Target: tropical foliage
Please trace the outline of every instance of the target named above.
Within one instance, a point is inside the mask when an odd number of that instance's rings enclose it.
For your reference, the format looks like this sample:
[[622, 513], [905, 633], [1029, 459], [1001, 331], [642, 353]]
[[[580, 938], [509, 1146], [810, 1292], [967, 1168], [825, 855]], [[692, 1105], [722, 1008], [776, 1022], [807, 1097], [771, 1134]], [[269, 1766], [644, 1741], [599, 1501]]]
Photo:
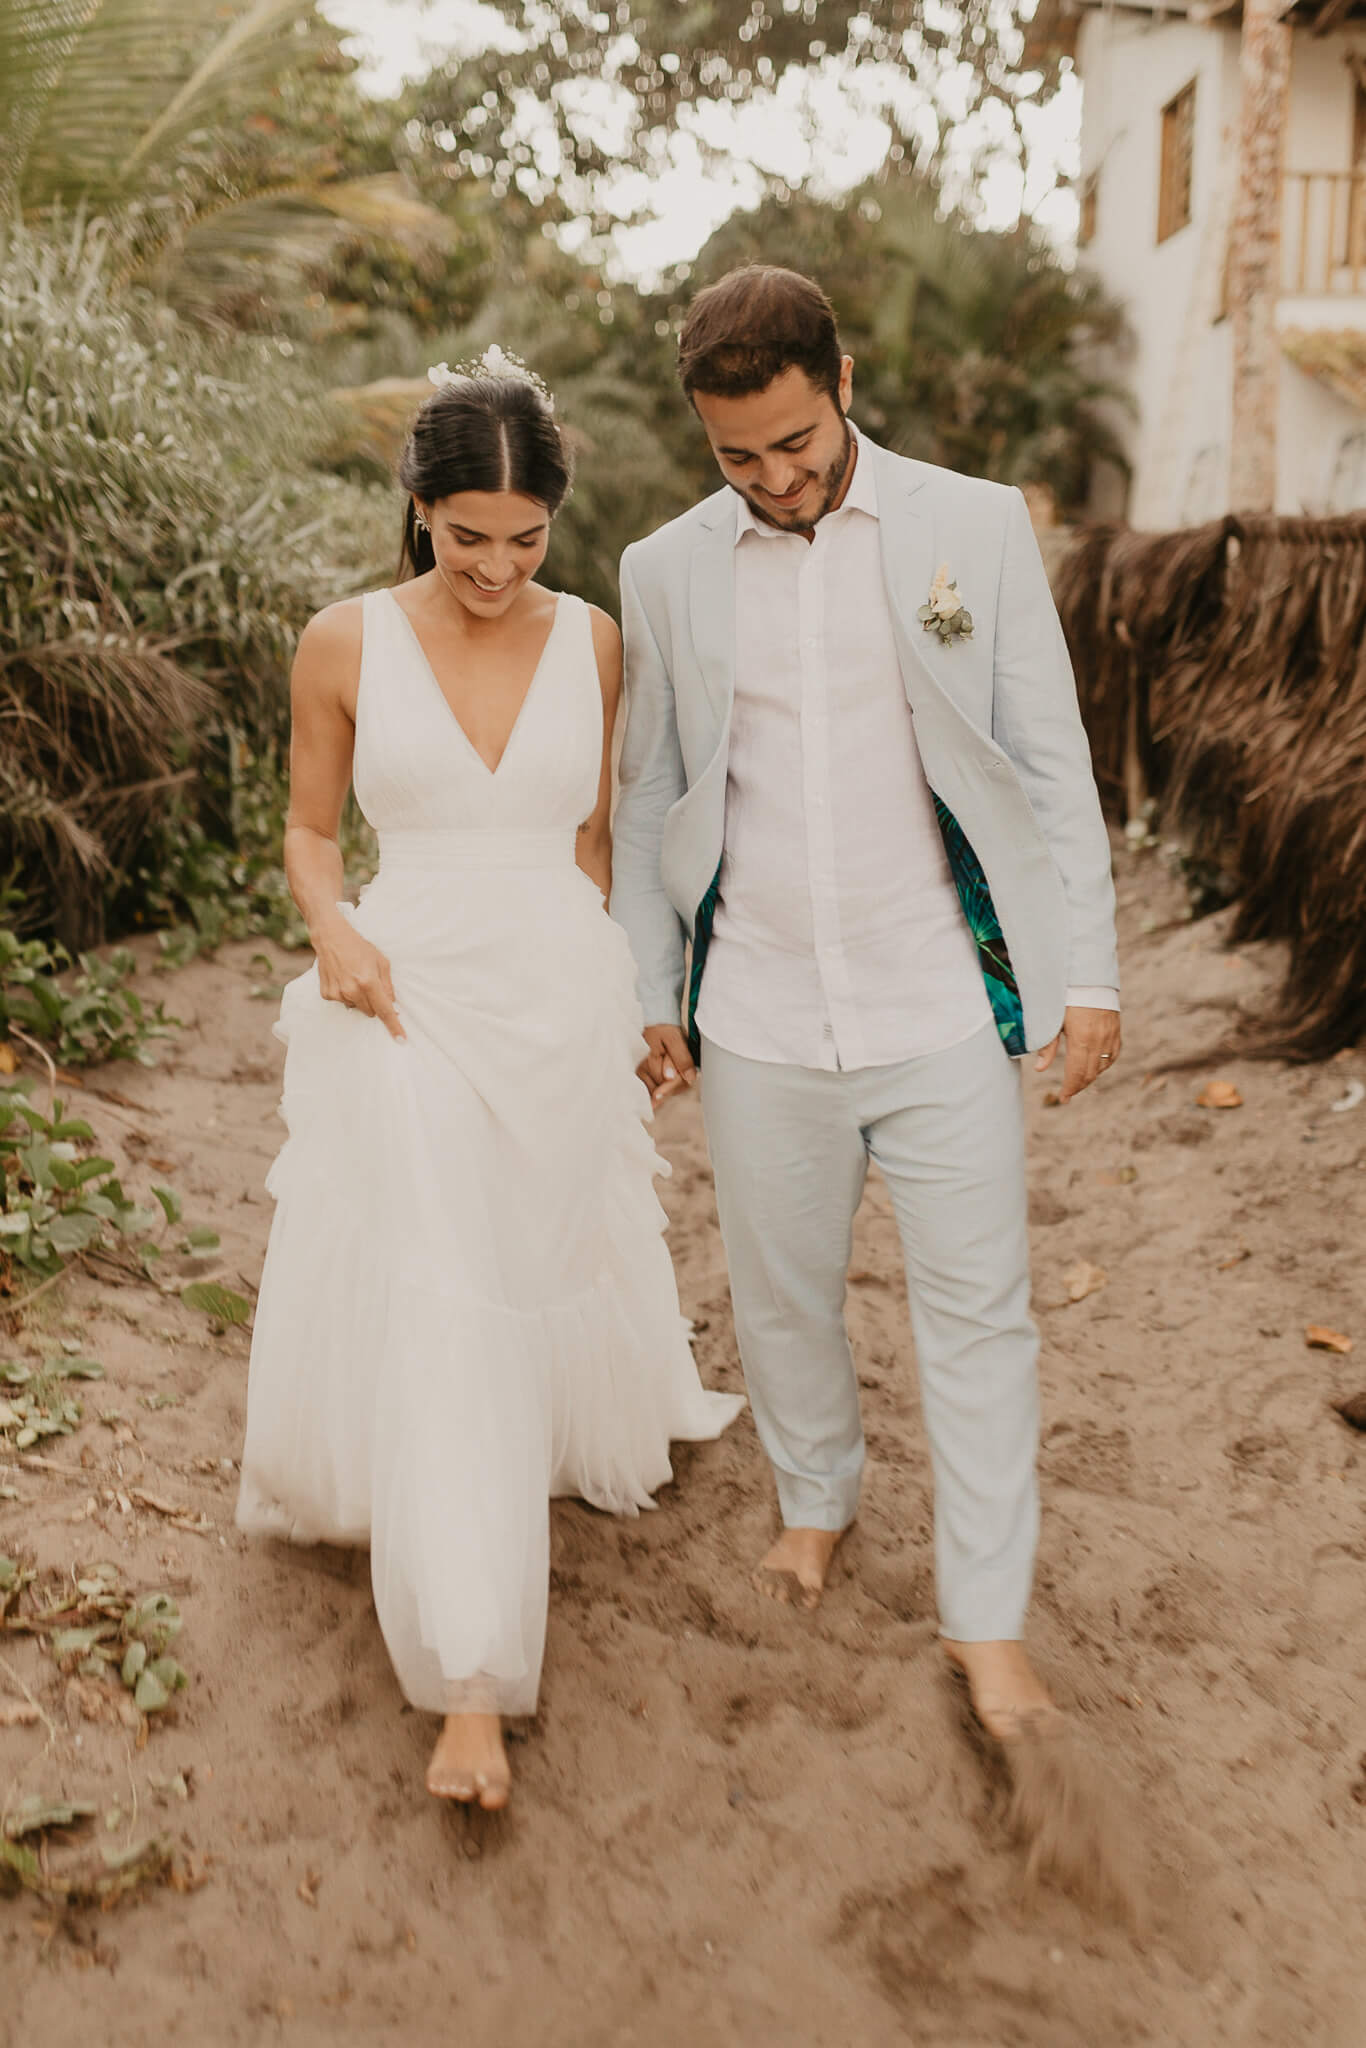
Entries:
[[311, 468], [310, 457], [334, 429], [321, 392], [265, 340], [222, 342], [190, 333], [150, 302], [110, 283], [107, 239], [98, 227], [75, 225], [59, 240], [12, 231], [0, 267], [0, 446], [0, 869], [24, 890], [26, 915], [76, 947], [99, 935], [102, 903], [171, 794], [191, 781], [203, 741], [231, 724], [279, 734], [285, 711], [282, 682], [297, 631], [316, 607], [367, 579], [388, 542], [390, 516], [378, 493]]
[[[707, 128], [695, 118], [699, 102], [746, 104], [833, 63], [862, 81], [864, 105], [879, 105], [897, 137], [895, 155], [931, 161], [947, 128], [993, 103], [1015, 124], [1022, 104], [1046, 102], [1059, 85], [1067, 33], [1057, 34], [1056, 8], [998, 0], [818, 0], [712, 0], [704, 7], [681, 7], [676, 0], [618, 0], [608, 8], [590, 0], [546, 0], [532, 10], [517, 0], [494, 0], [510, 31], [481, 57], [455, 59], [411, 91], [404, 109], [458, 168], [489, 179], [497, 190], [549, 198], [571, 192], [578, 210], [606, 225], [603, 200], [624, 166], [651, 174], [668, 160], [672, 137], [682, 129], [706, 151]], [[818, 117], [798, 92], [783, 98], [784, 119], [814, 127]]]
[[368, 176], [348, 177], [335, 116], [355, 102], [335, 32], [309, 0], [0, 0], [0, 213], [18, 212], [32, 224], [74, 207], [98, 212], [107, 225], [121, 280], [146, 284], [171, 303], [196, 315], [257, 324], [356, 228], [411, 250], [446, 240], [446, 223], [407, 186], [391, 160]]

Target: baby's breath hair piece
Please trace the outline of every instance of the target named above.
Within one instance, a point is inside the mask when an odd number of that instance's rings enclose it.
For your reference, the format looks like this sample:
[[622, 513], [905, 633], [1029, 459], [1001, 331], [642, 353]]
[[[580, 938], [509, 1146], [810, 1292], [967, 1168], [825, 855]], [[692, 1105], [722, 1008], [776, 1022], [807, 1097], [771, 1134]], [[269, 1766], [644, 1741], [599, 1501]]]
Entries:
[[465, 379], [486, 378], [502, 381], [521, 381], [529, 384], [540, 394], [550, 412], [554, 410], [553, 396], [542, 378], [529, 368], [523, 360], [495, 343], [489, 346], [479, 358], [460, 363], [453, 369], [445, 362], [429, 367], [426, 374], [429, 382], [439, 390]]

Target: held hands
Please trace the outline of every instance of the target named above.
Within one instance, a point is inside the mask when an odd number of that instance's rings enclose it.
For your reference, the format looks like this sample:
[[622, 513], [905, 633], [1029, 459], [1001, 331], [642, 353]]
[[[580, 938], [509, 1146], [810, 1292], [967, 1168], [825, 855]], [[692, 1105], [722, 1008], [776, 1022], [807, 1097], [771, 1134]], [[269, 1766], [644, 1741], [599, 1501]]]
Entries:
[[380, 1020], [396, 1041], [406, 1042], [397, 1010], [389, 963], [383, 954], [344, 919], [339, 919], [313, 936], [322, 996]]
[[1046, 1072], [1055, 1059], [1060, 1043], [1065, 1042], [1065, 1065], [1059, 1099], [1065, 1104], [1087, 1087], [1102, 1073], [1109, 1071], [1118, 1058], [1121, 1047], [1121, 1029], [1119, 1012], [1113, 1010], [1073, 1006], [1066, 1008], [1062, 1032], [1037, 1054], [1036, 1072]]
[[645, 1026], [644, 1035], [649, 1051], [637, 1069], [638, 1076], [649, 1089], [652, 1107], [656, 1107], [669, 1096], [695, 1084], [697, 1075], [685, 1035], [679, 1027], [666, 1025]]

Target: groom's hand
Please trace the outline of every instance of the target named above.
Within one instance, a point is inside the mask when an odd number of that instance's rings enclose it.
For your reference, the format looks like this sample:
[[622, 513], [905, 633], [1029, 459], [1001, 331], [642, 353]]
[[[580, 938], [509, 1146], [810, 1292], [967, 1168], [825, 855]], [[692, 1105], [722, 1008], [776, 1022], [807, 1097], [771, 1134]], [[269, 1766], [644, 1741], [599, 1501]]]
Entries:
[[1109, 1071], [1118, 1058], [1121, 1047], [1120, 1015], [1116, 1010], [1071, 1006], [1066, 1009], [1062, 1033], [1040, 1052], [1036, 1061], [1036, 1071], [1044, 1073], [1052, 1064], [1061, 1041], [1065, 1041], [1065, 1065], [1059, 1099], [1064, 1104], [1091, 1084], [1101, 1073]]
[[656, 1106], [669, 1096], [696, 1083], [696, 1070], [685, 1035], [679, 1027], [668, 1025], [647, 1025], [643, 1032], [649, 1051], [636, 1071], [650, 1092], [652, 1106]]

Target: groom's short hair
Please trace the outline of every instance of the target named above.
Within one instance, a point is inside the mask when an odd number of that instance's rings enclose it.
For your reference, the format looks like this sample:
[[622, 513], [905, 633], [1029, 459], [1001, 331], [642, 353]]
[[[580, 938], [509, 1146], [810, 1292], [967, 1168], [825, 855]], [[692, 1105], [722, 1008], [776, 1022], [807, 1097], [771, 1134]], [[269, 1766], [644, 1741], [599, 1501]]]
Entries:
[[678, 367], [684, 393], [740, 398], [763, 390], [790, 367], [801, 368], [815, 387], [829, 393], [837, 408], [842, 359], [835, 314], [827, 296], [813, 280], [786, 268], [754, 264], [733, 271], [698, 294], [689, 307], [679, 340]]

